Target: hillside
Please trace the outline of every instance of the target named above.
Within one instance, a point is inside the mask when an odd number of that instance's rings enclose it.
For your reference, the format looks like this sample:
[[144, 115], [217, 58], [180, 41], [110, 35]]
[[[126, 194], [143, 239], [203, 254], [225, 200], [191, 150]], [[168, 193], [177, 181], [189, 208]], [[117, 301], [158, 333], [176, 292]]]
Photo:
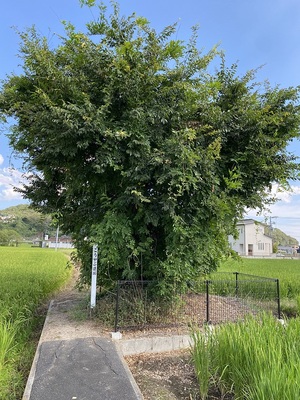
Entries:
[[15, 240], [39, 238], [42, 239], [44, 234], [55, 235], [55, 227], [51, 226], [52, 220], [50, 216], [44, 215], [33, 210], [27, 205], [19, 205], [0, 210], [0, 243], [2, 238], [8, 236], [10, 237], [15, 235]]
[[266, 226], [265, 229], [265, 233], [269, 235], [273, 238], [273, 244], [277, 244], [279, 246], [289, 246], [298, 245], [298, 240], [286, 234], [279, 229], [277, 228], [271, 230], [273, 231], [271, 231], [269, 226]]

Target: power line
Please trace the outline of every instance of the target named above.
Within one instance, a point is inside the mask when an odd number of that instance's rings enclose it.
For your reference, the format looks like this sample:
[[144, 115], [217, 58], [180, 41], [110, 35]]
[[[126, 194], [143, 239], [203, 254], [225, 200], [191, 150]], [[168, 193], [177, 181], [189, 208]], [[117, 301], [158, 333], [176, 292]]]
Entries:
[[[256, 219], [260, 218], [261, 219], [268, 220], [270, 217], [271, 216], [260, 217], [262, 216], [253, 216], [247, 215], [246, 219], [247, 218], [252, 219]], [[300, 217], [292, 217], [276, 216], [272, 217], [272, 215], [271, 218], [286, 219], [290, 219], [295, 220], [293, 219], [300, 220]]]

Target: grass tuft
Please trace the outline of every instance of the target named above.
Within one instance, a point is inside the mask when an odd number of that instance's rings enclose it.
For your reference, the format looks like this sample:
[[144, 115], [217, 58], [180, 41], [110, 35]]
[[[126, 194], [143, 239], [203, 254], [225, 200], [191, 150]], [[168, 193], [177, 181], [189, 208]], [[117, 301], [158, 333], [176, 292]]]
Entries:
[[258, 317], [248, 316], [243, 322], [226, 324], [218, 327], [211, 333], [209, 338], [200, 331], [193, 332], [192, 336], [194, 344], [192, 350], [193, 357], [196, 373], [199, 380], [199, 388], [201, 399], [206, 399], [209, 382], [216, 382], [222, 394], [234, 390], [234, 399], [255, 400], [300, 399], [300, 383], [299, 379], [300, 365], [300, 345], [299, 341], [300, 329], [300, 319], [296, 318], [282, 325], [272, 316], [268, 314], [263, 314]]

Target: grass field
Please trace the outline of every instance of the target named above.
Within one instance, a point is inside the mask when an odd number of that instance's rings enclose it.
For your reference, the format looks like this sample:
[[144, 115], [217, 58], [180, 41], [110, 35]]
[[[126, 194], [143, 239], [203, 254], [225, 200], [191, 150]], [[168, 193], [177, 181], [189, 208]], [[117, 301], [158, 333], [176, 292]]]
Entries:
[[0, 400], [12, 400], [21, 399], [29, 370], [35, 350], [36, 344], [32, 335], [40, 321], [36, 312], [37, 308], [55, 291], [70, 277], [70, 269], [66, 269], [67, 261], [67, 256], [60, 251], [56, 252], [52, 249], [46, 249], [22, 247], [18, 248], [6, 247], [0, 247]]
[[219, 272], [237, 272], [278, 279], [280, 283], [280, 294], [282, 298], [295, 298], [300, 295], [300, 259], [267, 259], [243, 258], [240, 260], [229, 260], [225, 262], [219, 270]]

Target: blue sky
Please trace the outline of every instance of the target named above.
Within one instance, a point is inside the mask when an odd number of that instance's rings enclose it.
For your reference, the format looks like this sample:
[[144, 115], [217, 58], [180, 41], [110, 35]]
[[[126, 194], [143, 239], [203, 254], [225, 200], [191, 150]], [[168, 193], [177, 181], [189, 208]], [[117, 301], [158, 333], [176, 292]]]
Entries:
[[[272, 85], [279, 85], [283, 87], [300, 85], [300, 0], [294, 0], [161, 0], [119, 0], [121, 12], [127, 15], [133, 13], [147, 17], [153, 27], [158, 30], [177, 21], [178, 26], [176, 35], [178, 39], [187, 40], [191, 33], [191, 26], [199, 24], [199, 46], [205, 52], [217, 44], [225, 53], [228, 64], [238, 61], [240, 73], [263, 66], [257, 74], [257, 81], [268, 79]], [[78, 0], [14, 0], [2, 3], [0, 17], [0, 79], [4, 79], [9, 74], [22, 72], [19, 66], [20, 60], [18, 56], [19, 39], [12, 26], [21, 31], [28, 27], [35, 25], [39, 32], [55, 44], [55, 34], [63, 34], [62, 20], [70, 21], [84, 31], [85, 23], [97, 16], [97, 12], [86, 8], [81, 8]], [[22, 179], [20, 161], [16, 160], [8, 146], [8, 141], [5, 135], [7, 128], [2, 126], [0, 132], [0, 209], [25, 202], [11, 189]], [[295, 237], [300, 241], [300, 182], [292, 182], [293, 193], [280, 193], [278, 202], [271, 209], [267, 216], [278, 217], [273, 219], [274, 226]], [[289, 146], [290, 151], [300, 157], [300, 142], [296, 141]], [[256, 213], [252, 212], [249, 215], [254, 217]]]

